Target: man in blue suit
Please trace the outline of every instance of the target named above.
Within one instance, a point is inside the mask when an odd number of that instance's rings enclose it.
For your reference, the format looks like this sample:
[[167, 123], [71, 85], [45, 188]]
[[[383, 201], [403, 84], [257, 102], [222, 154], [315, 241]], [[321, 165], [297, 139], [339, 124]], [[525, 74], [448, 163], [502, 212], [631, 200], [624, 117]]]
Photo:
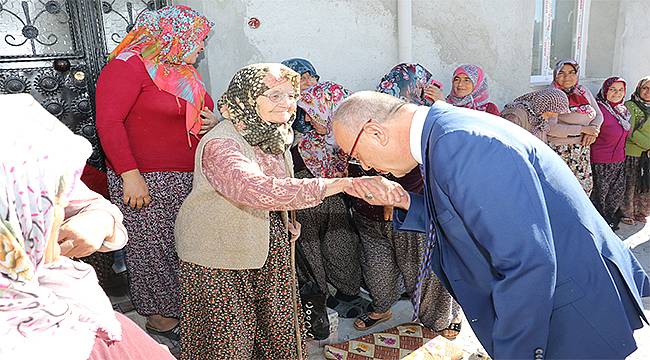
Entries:
[[636, 259], [598, 213], [567, 166], [548, 146], [518, 126], [489, 114], [437, 102], [429, 108], [411, 105], [391, 96], [374, 92], [359, 92], [347, 99], [334, 114], [334, 134], [340, 146], [364, 167], [403, 176], [416, 166], [421, 166], [426, 180], [424, 194], [407, 194], [397, 184], [379, 179], [359, 180], [351, 191], [374, 205], [390, 205], [400, 208], [395, 215], [395, 224], [399, 229], [429, 233], [431, 267], [461, 305], [471, 326], [488, 353], [495, 359], [622, 359], [636, 350], [633, 331], [643, 326], [644, 317], [641, 296], [650, 296], [650, 281]]

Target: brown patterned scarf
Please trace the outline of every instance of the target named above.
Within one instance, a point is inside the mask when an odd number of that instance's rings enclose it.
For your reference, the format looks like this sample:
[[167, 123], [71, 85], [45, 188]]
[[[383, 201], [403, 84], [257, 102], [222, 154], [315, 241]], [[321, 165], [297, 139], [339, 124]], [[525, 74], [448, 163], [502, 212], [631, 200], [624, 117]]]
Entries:
[[299, 85], [300, 75], [283, 65], [274, 63], [262, 63], [245, 66], [235, 73], [226, 91], [217, 103], [224, 117], [232, 121], [237, 130], [250, 145], [259, 147], [263, 152], [276, 155], [284, 153], [290, 146], [293, 140], [293, 132], [291, 126], [295, 118], [295, 113], [290, 120], [284, 124], [270, 123], [263, 120], [258, 113], [256, 99], [269, 89], [264, 80], [270, 75], [282, 79], [287, 79], [291, 81], [295, 94], [299, 94], [300, 90]]

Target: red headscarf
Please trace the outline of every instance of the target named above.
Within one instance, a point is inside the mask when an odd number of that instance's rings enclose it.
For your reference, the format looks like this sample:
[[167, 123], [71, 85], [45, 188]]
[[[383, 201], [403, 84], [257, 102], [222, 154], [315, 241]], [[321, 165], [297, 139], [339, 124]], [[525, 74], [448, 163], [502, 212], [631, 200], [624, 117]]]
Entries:
[[136, 55], [141, 58], [151, 78], [159, 89], [187, 101], [186, 112], [186, 126], [189, 142], [189, 133], [197, 136], [202, 124], [200, 113], [204, 106], [204, 99], [206, 92], [204, 83], [193, 65], [184, 63], [184, 58], [197, 49], [199, 43], [205, 39], [213, 25], [207, 18], [189, 7], [180, 5], [174, 5], [165, 7], [156, 11], [145, 11], [137, 20], [135, 26], [109, 56], [108, 60]]

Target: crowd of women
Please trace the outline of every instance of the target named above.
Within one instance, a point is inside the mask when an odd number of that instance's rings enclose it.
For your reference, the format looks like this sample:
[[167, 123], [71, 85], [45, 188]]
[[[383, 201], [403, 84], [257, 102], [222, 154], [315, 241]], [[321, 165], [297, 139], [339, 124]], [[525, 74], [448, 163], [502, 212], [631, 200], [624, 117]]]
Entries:
[[[356, 176], [385, 176], [400, 183], [407, 191], [422, 191], [423, 182], [419, 167], [400, 179], [362, 168], [337, 146], [330, 127], [334, 110], [351, 92], [342, 84], [321, 79], [313, 64], [297, 57], [283, 62], [248, 65], [238, 70], [215, 105], [194, 65], [213, 23], [187, 6], [170, 6], [141, 15], [133, 29], [111, 55], [99, 78], [96, 91], [97, 131], [107, 159], [110, 200], [120, 211], [109, 209], [116, 224], [123, 218], [124, 229], [116, 225], [106, 238], [127, 232], [126, 254], [131, 298], [137, 312], [146, 317], [146, 331], [180, 342], [181, 359], [302, 358], [305, 354], [305, 318], [300, 303], [300, 291], [308, 282], [342, 318], [355, 318], [354, 327], [363, 331], [391, 318], [391, 307], [402, 298], [411, 299], [419, 322], [452, 340], [460, 331], [460, 308], [424, 262], [426, 250], [423, 234], [396, 231], [392, 225], [392, 209], [372, 206], [346, 192]], [[596, 96], [579, 83], [579, 65], [573, 61], [561, 61], [557, 65], [551, 86], [517, 97], [501, 110], [490, 100], [487, 76], [478, 65], [460, 65], [451, 76], [452, 86], [446, 97], [439, 81], [420, 64], [398, 64], [378, 80], [376, 90], [425, 107], [438, 100], [496, 115], [520, 125], [553, 148], [566, 162], [609, 224], [644, 222], [649, 210], [650, 76], [639, 80], [630, 100], [625, 103], [626, 81], [618, 76], [607, 79]], [[117, 326], [106, 311], [83, 314], [106, 345], [120, 340], [110, 326]], [[41, 261], [31, 247], [26, 253], [35, 268]], [[15, 282], [23, 276], [0, 267]], [[41, 251], [47, 246], [47, 238], [37, 244]], [[308, 264], [296, 272], [296, 261]], [[370, 301], [360, 294], [366, 288]]]

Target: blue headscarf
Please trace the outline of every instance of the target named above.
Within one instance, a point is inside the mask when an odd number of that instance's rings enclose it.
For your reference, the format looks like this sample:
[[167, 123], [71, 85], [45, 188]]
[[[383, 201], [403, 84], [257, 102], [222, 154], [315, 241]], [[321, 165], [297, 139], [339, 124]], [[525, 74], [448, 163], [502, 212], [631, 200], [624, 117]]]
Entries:
[[[307, 73], [316, 78], [317, 82], [320, 78], [320, 77], [312, 64], [308, 60], [300, 58], [293, 58], [282, 61], [281, 63], [286, 66], [290, 68], [296, 72], [301, 75]], [[296, 113], [296, 118], [293, 124], [293, 129], [301, 133], [305, 133], [312, 130], [312, 126], [304, 121], [305, 113], [302, 109], [298, 107]]]

